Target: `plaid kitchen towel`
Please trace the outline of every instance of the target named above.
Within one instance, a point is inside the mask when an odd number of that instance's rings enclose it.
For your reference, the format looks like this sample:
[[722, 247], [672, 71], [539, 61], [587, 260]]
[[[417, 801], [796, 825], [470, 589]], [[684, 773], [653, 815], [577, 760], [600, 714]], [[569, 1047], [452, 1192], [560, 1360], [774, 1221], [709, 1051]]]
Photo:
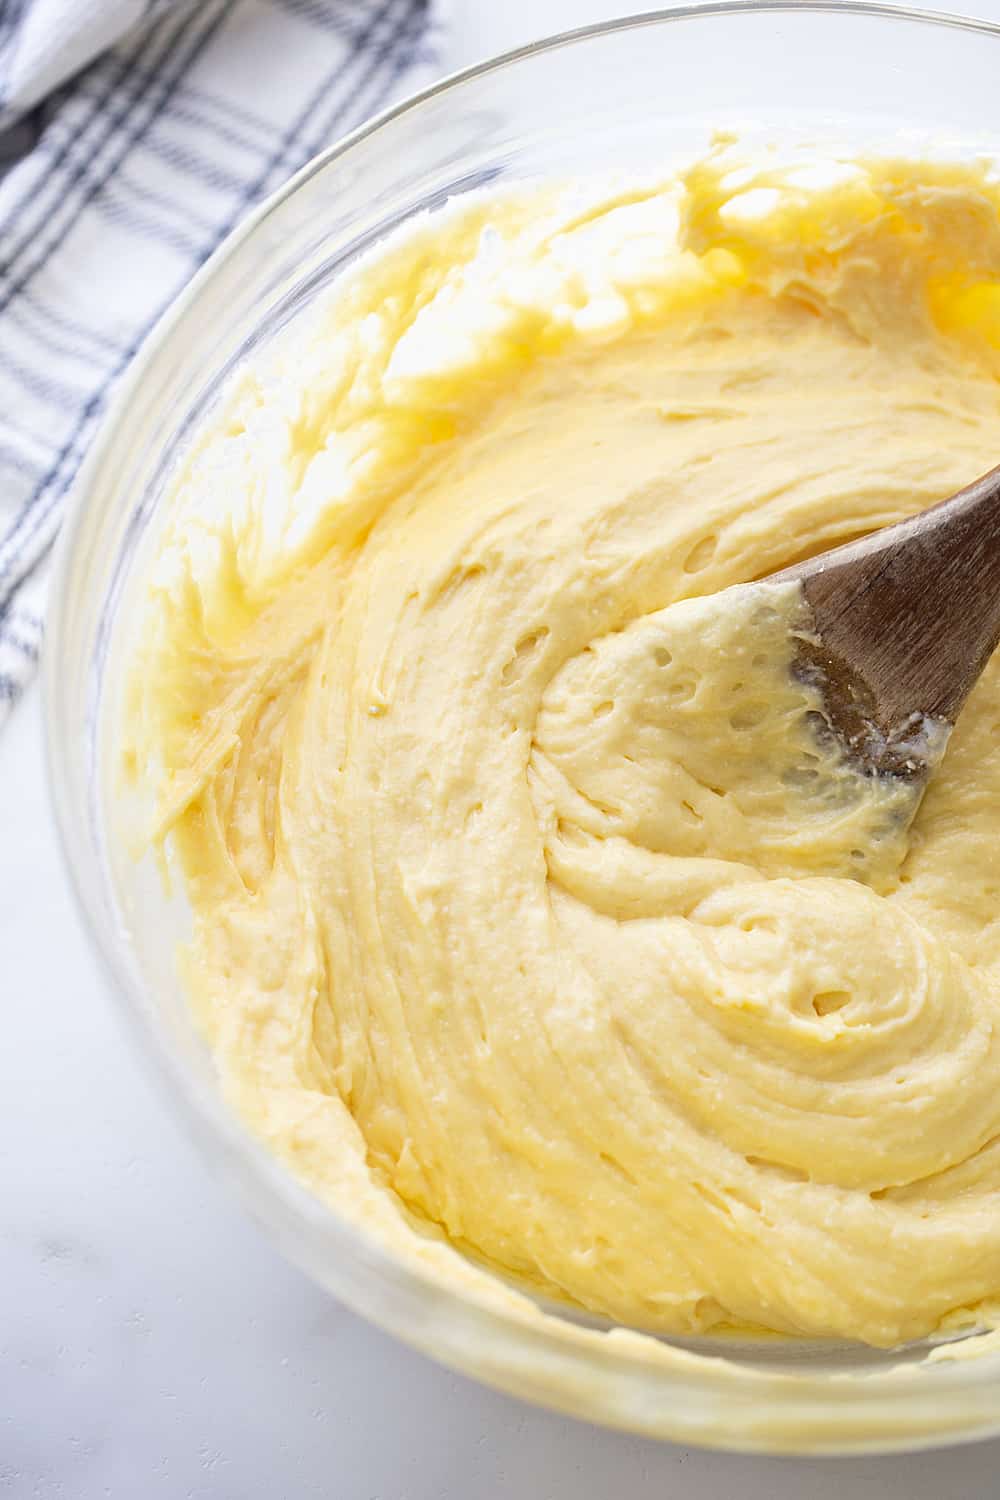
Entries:
[[72, 480], [118, 378], [161, 313], [223, 238], [252, 207], [318, 151], [400, 94], [428, 81], [436, 72], [441, 39], [440, 0], [0, 0], [0, 723], [35, 670], [44, 618], [48, 556]]

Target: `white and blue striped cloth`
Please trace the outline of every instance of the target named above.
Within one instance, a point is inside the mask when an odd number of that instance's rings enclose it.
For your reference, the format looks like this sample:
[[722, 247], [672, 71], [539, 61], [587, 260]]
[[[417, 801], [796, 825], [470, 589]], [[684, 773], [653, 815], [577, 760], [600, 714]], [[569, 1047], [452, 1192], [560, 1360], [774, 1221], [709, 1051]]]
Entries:
[[441, 41], [438, 0], [0, 0], [0, 723], [35, 670], [43, 626], [49, 553], [74, 476], [115, 384], [154, 322], [222, 239], [252, 207], [319, 150], [395, 97], [427, 81], [437, 69]]

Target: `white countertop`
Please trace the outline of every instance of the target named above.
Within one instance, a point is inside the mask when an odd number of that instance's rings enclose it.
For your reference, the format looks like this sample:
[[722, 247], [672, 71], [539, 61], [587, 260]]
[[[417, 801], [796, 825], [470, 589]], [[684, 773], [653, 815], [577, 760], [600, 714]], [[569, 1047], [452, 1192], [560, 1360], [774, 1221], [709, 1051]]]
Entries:
[[[40, 701], [35, 686], [0, 736], [0, 944], [6, 1017], [0, 1068], [3, 1134], [0, 1156], [0, 1496], [69, 1500], [315, 1500], [613, 1500], [711, 1500], [737, 1493], [741, 1500], [988, 1500], [1000, 1492], [1000, 1443], [901, 1458], [830, 1461], [767, 1460], [704, 1454], [602, 1431], [522, 1405], [438, 1367], [362, 1323], [286, 1264], [232, 1199], [216, 1187], [134, 1056], [73, 908], [52, 828], [43, 770]], [[611, 0], [453, 0], [455, 65], [542, 33], [632, 9]], [[979, 0], [978, 11], [1000, 16], [1000, 0]]]

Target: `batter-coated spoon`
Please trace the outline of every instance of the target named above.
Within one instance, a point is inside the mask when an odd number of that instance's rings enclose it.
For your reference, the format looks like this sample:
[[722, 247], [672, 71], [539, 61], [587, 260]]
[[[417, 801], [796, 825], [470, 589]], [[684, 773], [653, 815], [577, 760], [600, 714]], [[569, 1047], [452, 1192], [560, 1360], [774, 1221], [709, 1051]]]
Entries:
[[921, 781], [937, 763], [952, 725], [1000, 639], [1000, 466], [951, 497], [912, 518], [812, 558], [771, 577], [768, 581], [799, 580], [811, 620], [798, 650], [798, 669], [821, 690], [828, 721], [859, 769]]

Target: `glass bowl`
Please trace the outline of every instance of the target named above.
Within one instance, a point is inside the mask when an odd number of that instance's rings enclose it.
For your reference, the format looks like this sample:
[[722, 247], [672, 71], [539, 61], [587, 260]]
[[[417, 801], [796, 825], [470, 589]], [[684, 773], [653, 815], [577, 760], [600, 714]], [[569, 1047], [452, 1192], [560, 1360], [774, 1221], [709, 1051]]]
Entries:
[[186, 920], [182, 895], [167, 897], [152, 859], [133, 859], [123, 832], [112, 767], [122, 656], [138, 579], [164, 518], [165, 481], [179, 453], [237, 362], [276, 332], [368, 247], [407, 219], [485, 184], [589, 168], [662, 166], [704, 148], [719, 128], [766, 140], [833, 142], [895, 153], [994, 151], [1000, 144], [1000, 30], [985, 23], [873, 4], [735, 1], [671, 9], [546, 40], [464, 72], [388, 112], [316, 158], [232, 235], [173, 306], [136, 358], [80, 476], [61, 544], [45, 667], [48, 743], [55, 808], [77, 897], [131, 1024], [206, 1154], [236, 1184], [291, 1259], [347, 1304], [434, 1357], [523, 1397], [615, 1426], [691, 1443], [742, 1450], [815, 1452], [884, 1451], [959, 1441], [1000, 1431], [1000, 1352], [929, 1363], [926, 1348], [884, 1354], [857, 1346], [781, 1341], [706, 1345], [711, 1356], [671, 1370], [647, 1341], [582, 1331], [556, 1312], [530, 1325], [477, 1303], [405, 1266], [299, 1187], [228, 1111], [174, 971], [175, 944]]

